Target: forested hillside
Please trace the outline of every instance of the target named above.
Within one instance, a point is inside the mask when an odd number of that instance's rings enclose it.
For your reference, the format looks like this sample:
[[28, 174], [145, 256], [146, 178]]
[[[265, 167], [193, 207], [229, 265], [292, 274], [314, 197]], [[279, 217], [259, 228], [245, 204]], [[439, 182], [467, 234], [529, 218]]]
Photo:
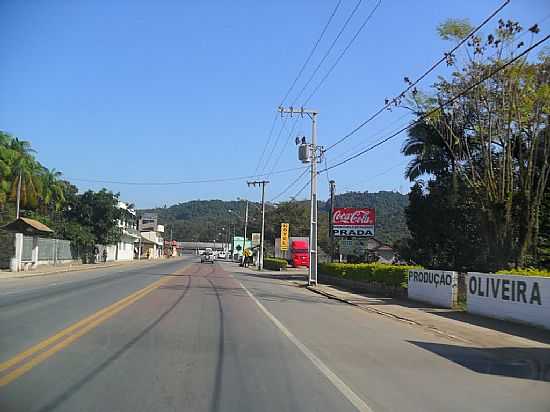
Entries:
[[[228, 230], [231, 234], [235, 230], [237, 235], [242, 235], [243, 229], [242, 221], [238, 216], [244, 217], [245, 201], [195, 200], [170, 206], [165, 208], [150, 209], [139, 211], [158, 213], [160, 223], [166, 225], [165, 237], [169, 239], [171, 230], [174, 239], [189, 241], [224, 241]], [[364, 193], [358, 192], [350, 192], [336, 196], [336, 206], [345, 207], [375, 207], [377, 216], [376, 237], [385, 242], [390, 243], [409, 235], [405, 224], [404, 209], [408, 203], [408, 197], [395, 192]], [[291, 236], [300, 236], [307, 235], [309, 231], [309, 203], [306, 201], [294, 202], [283, 202], [277, 205], [266, 205], [266, 222], [265, 231], [267, 241], [273, 241], [278, 235], [280, 222], [290, 222]], [[319, 203], [319, 241], [322, 247], [326, 243], [328, 230], [328, 215], [329, 205], [328, 201]], [[260, 231], [260, 204], [256, 202], [249, 202], [249, 233]]]
[[[407, 228], [404, 211], [409, 202], [407, 195], [403, 195], [397, 192], [385, 191], [381, 191], [376, 193], [362, 192], [349, 192], [335, 196], [335, 207], [360, 207], [375, 208], [376, 212], [376, 237], [384, 242], [392, 244], [396, 240], [409, 236], [409, 232]], [[330, 207], [329, 201], [326, 201], [324, 210], [328, 211]]]

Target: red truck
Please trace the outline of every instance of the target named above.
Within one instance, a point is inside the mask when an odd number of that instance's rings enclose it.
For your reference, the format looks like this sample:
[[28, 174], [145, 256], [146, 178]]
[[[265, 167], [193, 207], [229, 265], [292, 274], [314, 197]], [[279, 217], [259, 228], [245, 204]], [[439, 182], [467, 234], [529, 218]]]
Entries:
[[297, 267], [302, 266], [309, 267], [310, 262], [309, 259], [309, 246], [308, 241], [300, 240], [291, 240], [291, 263], [293, 267]]

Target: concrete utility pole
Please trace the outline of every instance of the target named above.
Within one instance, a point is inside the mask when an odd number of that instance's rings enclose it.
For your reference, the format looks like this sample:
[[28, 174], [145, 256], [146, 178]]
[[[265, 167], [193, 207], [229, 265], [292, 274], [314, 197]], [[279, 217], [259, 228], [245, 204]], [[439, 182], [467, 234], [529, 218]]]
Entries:
[[19, 219], [20, 215], [20, 208], [21, 188], [21, 182], [22, 178], [21, 169], [19, 172], [19, 176], [17, 188], [17, 197], [16, 201], [17, 205], [16, 206], [16, 218]]
[[332, 263], [335, 253], [335, 245], [334, 240], [333, 225], [332, 220], [334, 211], [335, 203], [335, 181], [331, 179], [329, 183], [330, 185], [330, 203], [329, 222], [329, 226], [330, 248], [331, 254], [330, 259]]
[[246, 248], [247, 227], [248, 219], [248, 200], [246, 200], [245, 218], [244, 231], [243, 247], [242, 252], [242, 261], [243, 267], [245, 262], [245, 257], [244, 252]]
[[307, 145], [305, 143], [300, 146], [308, 146], [308, 152], [305, 158], [300, 155], [301, 160], [305, 163], [311, 163], [310, 194], [310, 223], [309, 250], [310, 263], [308, 271], [309, 277], [309, 285], [317, 284], [317, 270], [318, 256], [317, 233], [318, 212], [317, 201], [317, 163], [321, 161], [323, 150], [322, 146], [317, 146], [317, 128], [316, 119], [318, 111], [309, 109], [288, 107], [290, 108], [279, 107], [278, 110], [281, 114], [290, 114], [290, 118], [294, 115], [299, 115], [303, 117], [305, 113], [312, 121], [312, 131], [311, 144]]
[[263, 269], [263, 256], [264, 240], [265, 218], [265, 185], [270, 182], [265, 180], [263, 181], [256, 181], [246, 182], [249, 187], [251, 186], [256, 187], [256, 185], [260, 185], [262, 189], [262, 195], [261, 200], [262, 206], [261, 210], [262, 214], [261, 233], [260, 242], [260, 246], [258, 258], [258, 269], [261, 270]]

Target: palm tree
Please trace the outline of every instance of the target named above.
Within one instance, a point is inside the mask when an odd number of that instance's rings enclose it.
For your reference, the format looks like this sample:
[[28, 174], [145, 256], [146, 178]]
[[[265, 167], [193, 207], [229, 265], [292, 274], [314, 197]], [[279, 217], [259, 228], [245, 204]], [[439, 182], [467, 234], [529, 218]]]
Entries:
[[51, 210], [58, 212], [65, 201], [64, 186], [60, 178], [62, 173], [54, 169], [43, 168], [43, 173], [41, 177], [42, 183], [42, 196], [43, 208], [45, 212], [49, 212]]
[[8, 161], [9, 155], [9, 145], [11, 142], [12, 137], [8, 134], [0, 130], [0, 208], [4, 208], [3, 207], [7, 200], [10, 189], [9, 179], [11, 176], [11, 169], [10, 165]]
[[42, 172], [42, 166], [34, 159], [33, 150], [29, 142], [21, 140], [9, 136], [8, 140], [7, 149], [3, 151], [3, 160], [4, 166], [10, 171], [3, 180], [7, 180], [11, 183], [9, 199], [15, 201], [19, 190], [19, 205], [27, 207], [36, 208], [42, 191], [42, 183], [40, 179]]
[[424, 122], [419, 122], [409, 129], [407, 141], [405, 141], [401, 151], [406, 156], [414, 156], [405, 169], [405, 177], [413, 181], [426, 174], [432, 174], [436, 175], [447, 172], [453, 167], [453, 155], [448, 149], [438, 131], [432, 126]]

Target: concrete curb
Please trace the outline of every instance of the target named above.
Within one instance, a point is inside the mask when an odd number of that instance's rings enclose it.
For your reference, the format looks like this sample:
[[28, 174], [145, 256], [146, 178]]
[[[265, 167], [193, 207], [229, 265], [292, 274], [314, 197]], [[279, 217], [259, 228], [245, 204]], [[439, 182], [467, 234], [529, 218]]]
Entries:
[[385, 316], [406, 323], [424, 328], [444, 337], [459, 341], [464, 343], [473, 344], [474, 342], [445, 332], [441, 330], [406, 317], [400, 316], [393, 313], [382, 311], [365, 305], [361, 305], [357, 303], [319, 289], [318, 287], [308, 285], [306, 288], [311, 291], [326, 297], [332, 299], [351, 305], [363, 310]]
[[69, 272], [79, 272], [110, 268], [113, 267], [119, 267], [159, 263], [167, 261], [166, 259], [160, 259], [151, 261], [147, 260], [143, 261], [128, 261], [120, 263], [104, 264], [106, 265], [99, 264], [95, 264], [92, 266], [79, 267], [81, 266], [67, 267], [60, 268], [57, 270], [42, 272], [37, 271], [17, 272], [6, 272], [7, 274], [0, 273], [0, 280], [21, 279], [35, 277], [39, 277], [64, 273]]

